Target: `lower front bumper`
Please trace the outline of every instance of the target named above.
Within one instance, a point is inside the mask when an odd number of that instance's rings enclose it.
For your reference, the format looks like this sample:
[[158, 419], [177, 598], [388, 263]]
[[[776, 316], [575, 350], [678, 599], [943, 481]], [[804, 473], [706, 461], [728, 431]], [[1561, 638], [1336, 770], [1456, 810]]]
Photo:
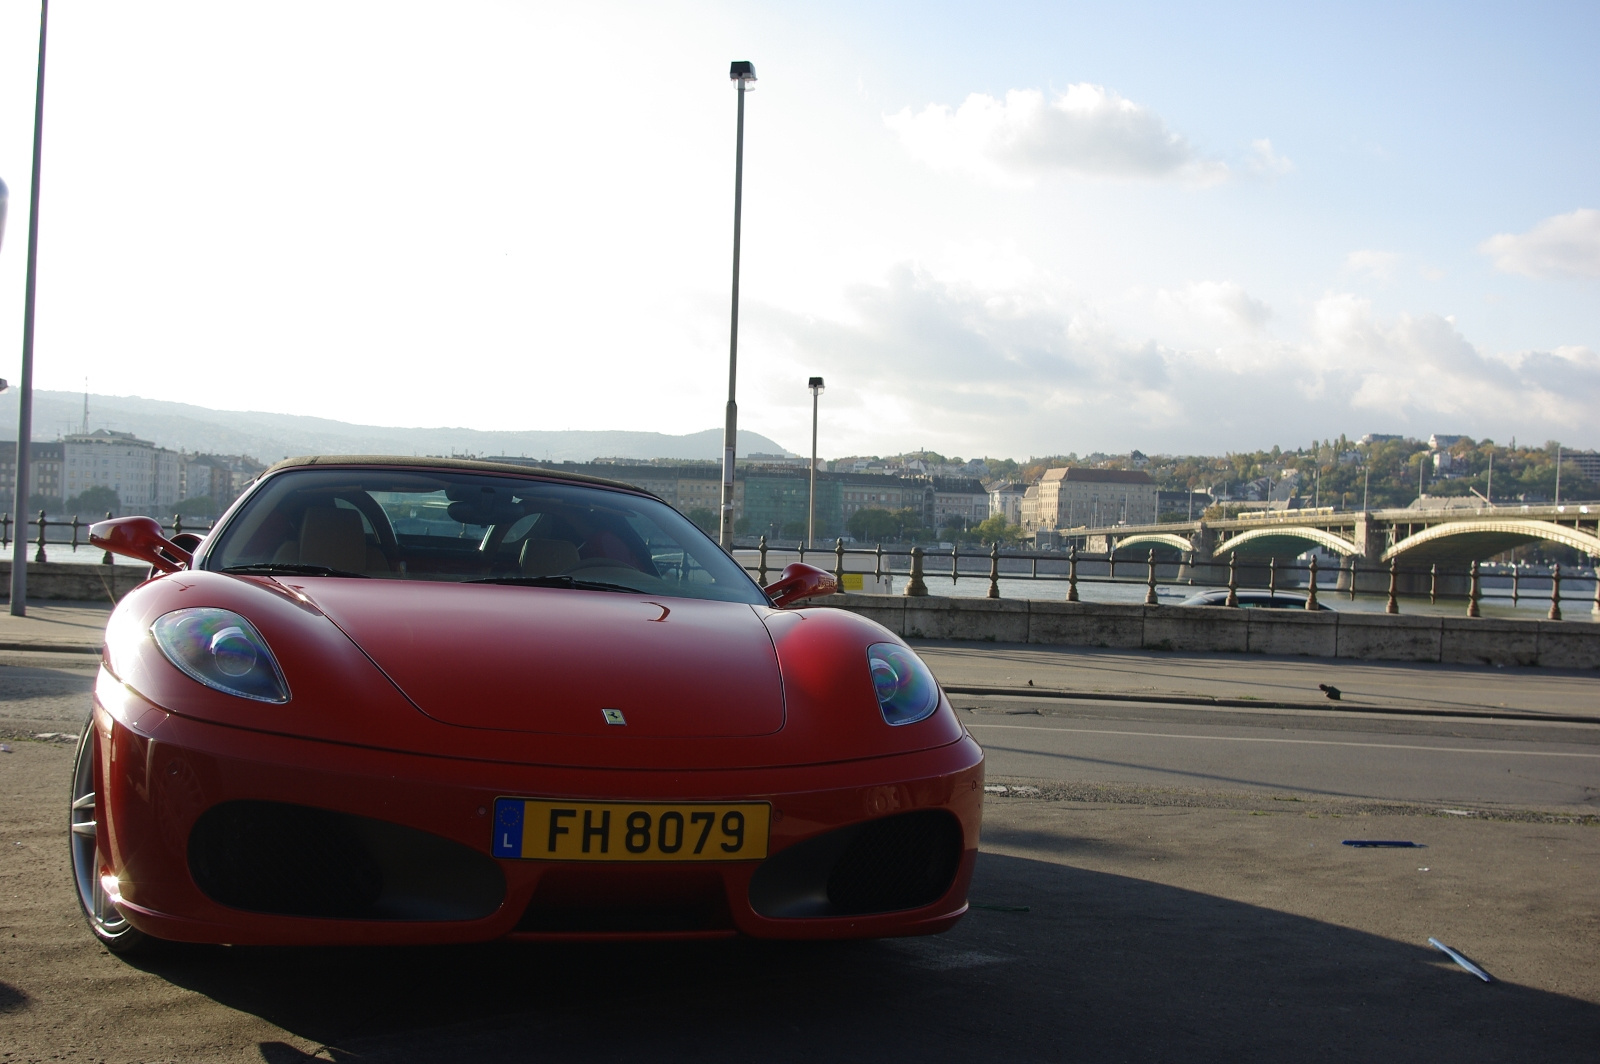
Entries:
[[[877, 937], [942, 932], [964, 915], [981, 822], [983, 755], [970, 737], [934, 750], [879, 759], [795, 768], [656, 772], [556, 768], [428, 757], [243, 731], [171, 715], [112, 681], [98, 685], [94, 718], [100, 849], [104, 872], [117, 877], [121, 907], [136, 928], [158, 938], [181, 941], [289, 945], [438, 943], [522, 939], [756, 936], [791, 939]], [[638, 866], [490, 858], [493, 800], [507, 795], [582, 800], [697, 801], [763, 800], [773, 804], [768, 866], [800, 843], [824, 852], [832, 832], [905, 814], [935, 811], [959, 834], [959, 857], [947, 890], [934, 902], [899, 911], [831, 915], [826, 905], [806, 907], [804, 886], [757, 895], [778, 900], [752, 905], [751, 882], [764, 861]], [[366, 832], [431, 839], [422, 850], [399, 848], [413, 876], [450, 875], [450, 859], [494, 870], [477, 887], [480, 904], [445, 912], [399, 903], [365, 915], [285, 915], [222, 904], [195, 882], [190, 839], [204, 816], [225, 849], [230, 820], [217, 827], [215, 810], [270, 806], [301, 808]], [[797, 869], [821, 859], [800, 848], [786, 858]]]

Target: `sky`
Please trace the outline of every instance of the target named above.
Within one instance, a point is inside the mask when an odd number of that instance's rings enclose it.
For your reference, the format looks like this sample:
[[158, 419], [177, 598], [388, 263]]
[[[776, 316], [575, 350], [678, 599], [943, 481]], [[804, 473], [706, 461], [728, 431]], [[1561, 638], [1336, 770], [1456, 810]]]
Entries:
[[[1073, 452], [1221, 453], [1381, 431], [1600, 447], [1600, 64], [1600, 4], [854, 3], [207, 2], [58, 0], [51, 10], [41, 190], [36, 386], [333, 418], [379, 425], [690, 432], [721, 425], [727, 385], [736, 97], [727, 64], [749, 59], [760, 77], [747, 99], [738, 389], [740, 424], [802, 452], [810, 445], [810, 375], [825, 376], [818, 444], [824, 456], [929, 450], [1017, 458]], [[16, 381], [20, 360], [38, 3], [0, 0], [0, 175], [12, 193], [0, 264], [0, 376]]]

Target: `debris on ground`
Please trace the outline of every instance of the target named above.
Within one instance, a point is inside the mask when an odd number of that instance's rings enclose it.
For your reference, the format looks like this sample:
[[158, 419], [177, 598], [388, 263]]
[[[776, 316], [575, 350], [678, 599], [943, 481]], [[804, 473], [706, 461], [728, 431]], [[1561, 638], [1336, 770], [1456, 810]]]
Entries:
[[1411, 841], [1401, 840], [1343, 840], [1343, 845], [1359, 848], [1422, 848], [1420, 844]]
[[1429, 944], [1448, 955], [1454, 962], [1464, 969], [1487, 983], [1494, 982], [1493, 978], [1482, 969], [1457, 951], [1439, 941], [1431, 936], [1428, 940]]
[[1338, 688], [1328, 684], [1322, 683], [1318, 685], [1320, 690], [1324, 692], [1328, 699], [1333, 700], [1340, 700], [1342, 696], [1342, 691]]

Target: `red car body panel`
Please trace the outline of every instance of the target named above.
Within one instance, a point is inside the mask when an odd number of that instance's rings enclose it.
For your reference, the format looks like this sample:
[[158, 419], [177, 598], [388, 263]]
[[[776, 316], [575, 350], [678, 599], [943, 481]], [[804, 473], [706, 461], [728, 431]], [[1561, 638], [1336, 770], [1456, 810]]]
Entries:
[[218, 904], [201, 893], [188, 873], [184, 848], [195, 821], [208, 807], [237, 798], [291, 802], [399, 823], [487, 852], [492, 827], [487, 812], [500, 795], [589, 798], [598, 795], [654, 800], [759, 799], [774, 803], [771, 853], [832, 828], [897, 812], [944, 808], [960, 819], [965, 844], [960, 868], [947, 894], [933, 904], [908, 912], [821, 919], [766, 919], [753, 912], [746, 897], [756, 861], [663, 869], [587, 865], [577, 870], [596, 885], [611, 877], [716, 876], [723, 885], [736, 931], [763, 937], [809, 938], [900, 935], [944, 930], [964, 914], [982, 815], [982, 753], [969, 737], [933, 750], [880, 760], [787, 768], [681, 772], [618, 771], [481, 763], [246, 732], [166, 713], [103, 671], [96, 688], [95, 722], [102, 850], [109, 871], [120, 880], [121, 906], [135, 926], [162, 939], [277, 945], [456, 942], [504, 938], [608, 937], [516, 934], [515, 926], [543, 876], [573, 872], [574, 866], [556, 862], [500, 861], [506, 880], [506, 899], [495, 914], [481, 921], [399, 922], [296, 917], [244, 912]]
[[[446, 723], [516, 732], [600, 736], [617, 730], [604, 722], [602, 707], [622, 709], [629, 735], [650, 738], [705, 738], [772, 734], [784, 726], [783, 694], [773, 642], [753, 607], [712, 601], [509, 586], [324, 578], [310, 594], [318, 607], [345, 632], [426, 715]], [[625, 652], [629, 667], [618, 669], [619, 653]]]
[[[581, 590], [396, 580], [231, 575], [201, 570], [158, 575], [122, 600], [109, 625], [93, 720], [97, 836], [102, 872], [117, 879], [120, 907], [134, 927], [159, 938], [244, 944], [426, 943], [531, 937], [613, 937], [614, 933], [518, 930], [534, 896], [630, 901], [712, 892], [726, 905], [726, 922], [702, 931], [619, 931], [629, 937], [742, 934], [788, 938], [872, 937], [942, 931], [964, 914], [981, 824], [983, 756], [942, 696], [932, 717], [901, 727], [885, 725], [866, 664], [867, 645], [900, 640], [869, 620], [835, 609], [784, 610], [738, 603]], [[486, 917], [447, 920], [308, 917], [249, 911], [216, 902], [197, 885], [190, 863], [191, 834], [202, 815], [229, 801], [284, 803], [399, 825], [489, 855], [496, 797], [689, 802], [765, 801], [773, 806], [767, 861], [830, 832], [914, 811], [941, 810], [959, 823], [961, 859], [947, 891], [935, 901], [900, 911], [798, 918], [762, 916], [749, 897], [759, 861], [639, 865], [493, 859], [504, 880], [504, 900]], [[292, 692], [284, 705], [253, 701], [212, 690], [179, 671], [152, 642], [149, 625], [167, 612], [193, 606], [220, 607], [246, 617], [271, 649]], [[624, 709], [627, 727], [607, 727], [600, 708]]]

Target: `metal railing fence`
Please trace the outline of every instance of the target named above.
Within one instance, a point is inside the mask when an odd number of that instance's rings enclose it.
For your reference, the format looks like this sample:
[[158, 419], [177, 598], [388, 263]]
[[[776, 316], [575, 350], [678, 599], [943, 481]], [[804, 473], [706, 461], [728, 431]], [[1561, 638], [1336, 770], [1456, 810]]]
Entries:
[[[88, 548], [88, 529], [95, 521], [86, 521], [76, 514], [69, 520], [62, 518], [50, 519], [44, 511], [40, 511], [37, 517], [18, 522], [8, 513], [0, 513], [0, 550], [9, 550], [14, 530], [23, 535], [36, 547], [32, 561], [40, 564], [49, 562], [48, 551], [49, 546], [66, 546], [75, 554], [80, 546]], [[171, 522], [160, 524], [164, 533], [169, 533], [169, 538], [185, 532], [202, 535], [210, 531], [212, 525], [195, 523], [185, 524], [181, 515], [173, 515]], [[100, 564], [112, 564], [113, 560], [109, 552], [104, 552]], [[113, 515], [108, 511], [103, 519], [111, 519]]]
[[1237, 608], [1239, 590], [1304, 593], [1307, 609], [1318, 610], [1322, 598], [1373, 593], [1386, 595], [1385, 613], [1398, 614], [1403, 600], [1462, 601], [1469, 617], [1481, 617], [1485, 576], [1510, 577], [1510, 597], [1513, 607], [1536, 596], [1548, 602], [1547, 618], [1560, 621], [1564, 604], [1587, 603], [1600, 615], [1600, 570], [1580, 576], [1595, 583], [1591, 597], [1562, 592], [1563, 581], [1575, 578], [1557, 565], [1547, 567], [1511, 566], [1507, 572], [1486, 573], [1478, 561], [1466, 567], [1439, 566], [1367, 565], [1350, 556], [1334, 567], [1320, 565], [1314, 555], [1308, 562], [1251, 559], [1197, 560], [1195, 552], [1149, 552], [1142, 558], [1072, 549], [1065, 552], [1001, 551], [997, 544], [986, 551], [905, 546], [846, 547], [841, 538], [831, 548], [770, 546], [763, 536], [756, 544], [734, 545], [734, 557], [765, 586], [782, 568], [771, 557], [776, 554], [829, 569], [844, 589], [846, 573], [870, 576], [877, 582], [903, 580], [907, 597], [927, 596], [932, 581], [988, 578], [987, 598], [999, 599], [1001, 579], [1066, 584], [1064, 601], [1080, 602], [1079, 584], [1145, 585], [1144, 604], [1157, 605], [1157, 583], [1184, 583], [1197, 588], [1228, 588], [1225, 605]]
[[[1066, 552], [1001, 551], [996, 544], [987, 551], [909, 546], [846, 547], [841, 538], [830, 548], [769, 546], [764, 536], [756, 544], [734, 545], [734, 555], [755, 555], [754, 564], [740, 564], [765, 586], [781, 567], [772, 563], [771, 554], [791, 555], [830, 570], [844, 587], [846, 573], [904, 582], [906, 596], [929, 596], [928, 581], [988, 578], [987, 598], [1000, 599], [1000, 579], [1066, 584], [1064, 601], [1080, 601], [1079, 584], [1145, 585], [1144, 604], [1157, 605], [1157, 582], [1181, 582], [1197, 588], [1228, 588], [1227, 606], [1238, 606], [1238, 590], [1296, 591], [1306, 594], [1306, 609], [1318, 609], [1320, 597], [1374, 592], [1386, 595], [1385, 613], [1399, 613], [1402, 600], [1464, 601], [1468, 617], [1480, 616], [1485, 572], [1476, 560], [1467, 568], [1401, 566], [1396, 560], [1385, 566], [1363, 565], [1351, 556], [1336, 567], [1319, 566], [1316, 558], [1280, 564], [1275, 557], [1262, 562], [1230, 555], [1226, 561], [1197, 560], [1193, 551], [1162, 557], [1153, 549], [1143, 559], [1071, 549]], [[1600, 614], [1600, 570], [1580, 578], [1594, 580], [1593, 596], [1562, 595], [1562, 581], [1574, 578], [1559, 567], [1516, 566], [1491, 575], [1511, 577], [1509, 597], [1514, 607], [1524, 598], [1548, 600], [1548, 619], [1561, 620], [1564, 604], [1588, 602], [1593, 613]], [[42, 511], [34, 518], [20, 522], [20, 529], [36, 547], [32, 561], [46, 564], [49, 547], [88, 548], [87, 535], [91, 520], [50, 518]], [[185, 524], [180, 514], [160, 526], [170, 536], [208, 533], [212, 524]], [[0, 549], [8, 549], [19, 524], [9, 513], [0, 513]], [[112, 564], [111, 554], [105, 551], [100, 564]], [[1158, 577], [1163, 568], [1173, 573], [1164, 581]]]

